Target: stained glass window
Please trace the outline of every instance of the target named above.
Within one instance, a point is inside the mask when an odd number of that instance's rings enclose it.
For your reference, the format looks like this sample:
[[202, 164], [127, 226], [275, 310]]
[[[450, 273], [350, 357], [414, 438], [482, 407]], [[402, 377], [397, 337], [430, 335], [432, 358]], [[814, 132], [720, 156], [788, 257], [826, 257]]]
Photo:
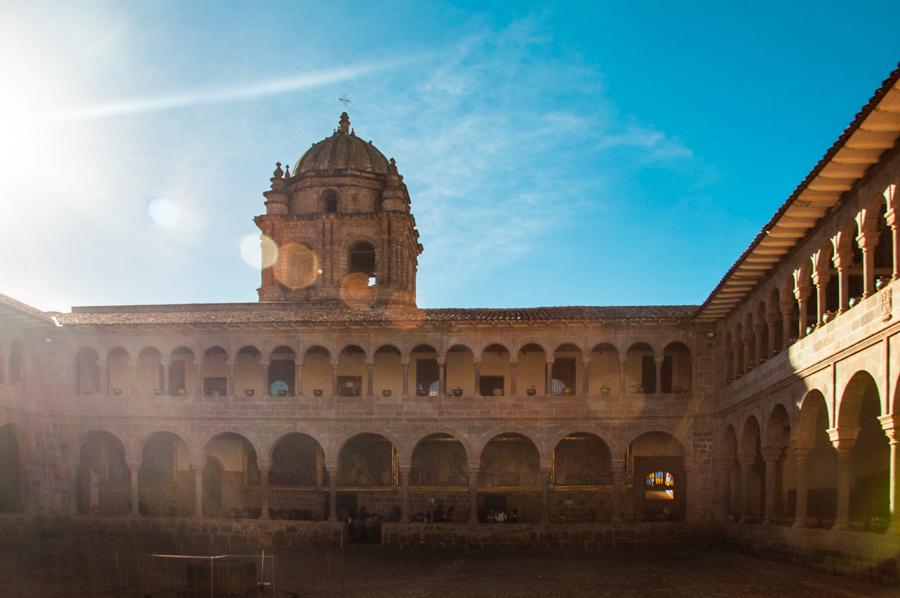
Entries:
[[649, 472], [645, 479], [645, 498], [649, 500], [674, 500], [674, 491], [675, 481], [674, 476], [669, 472], [659, 471]]

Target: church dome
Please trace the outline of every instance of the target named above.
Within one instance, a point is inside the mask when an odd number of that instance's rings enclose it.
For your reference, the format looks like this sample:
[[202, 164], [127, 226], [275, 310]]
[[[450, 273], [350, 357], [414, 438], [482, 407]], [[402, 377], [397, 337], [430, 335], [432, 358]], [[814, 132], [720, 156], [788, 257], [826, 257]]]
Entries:
[[390, 170], [388, 159], [371, 143], [358, 138], [350, 128], [349, 115], [345, 111], [340, 118], [339, 126], [333, 135], [313, 145], [295, 164], [293, 176], [311, 173], [328, 173], [344, 171], [351, 171], [379, 175], [387, 175]]

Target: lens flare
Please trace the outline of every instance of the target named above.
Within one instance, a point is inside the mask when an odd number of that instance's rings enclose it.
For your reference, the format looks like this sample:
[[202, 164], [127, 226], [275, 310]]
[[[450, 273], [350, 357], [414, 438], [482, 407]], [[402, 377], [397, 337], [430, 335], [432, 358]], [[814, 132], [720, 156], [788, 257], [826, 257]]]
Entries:
[[279, 283], [290, 289], [299, 289], [304, 288], [314, 283], [318, 275], [319, 265], [316, 254], [309, 248], [299, 243], [287, 243], [278, 249], [277, 256], [274, 265], [274, 276]]
[[241, 239], [240, 248], [240, 253], [242, 258], [246, 264], [255, 269], [269, 268], [274, 265], [278, 257], [278, 249], [276, 243], [269, 237], [265, 235], [247, 235]]
[[173, 227], [178, 224], [181, 217], [181, 208], [174, 202], [162, 197], [152, 199], [147, 204], [147, 213], [149, 217], [156, 225], [167, 228]]

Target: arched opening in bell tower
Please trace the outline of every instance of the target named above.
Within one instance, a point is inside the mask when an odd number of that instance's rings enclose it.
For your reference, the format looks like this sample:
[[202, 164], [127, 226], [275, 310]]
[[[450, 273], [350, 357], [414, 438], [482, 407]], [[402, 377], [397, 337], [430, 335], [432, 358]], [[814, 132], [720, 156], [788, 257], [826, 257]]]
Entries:
[[358, 273], [366, 275], [369, 287], [375, 285], [375, 266], [376, 262], [375, 255], [375, 250], [372, 244], [365, 241], [360, 241], [355, 243], [350, 247], [348, 257], [348, 274], [354, 274]]

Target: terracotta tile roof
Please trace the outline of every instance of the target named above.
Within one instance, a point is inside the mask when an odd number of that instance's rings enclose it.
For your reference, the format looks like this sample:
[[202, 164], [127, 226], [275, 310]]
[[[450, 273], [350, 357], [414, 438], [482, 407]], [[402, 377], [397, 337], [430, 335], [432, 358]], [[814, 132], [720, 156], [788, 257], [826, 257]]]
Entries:
[[36, 324], [34, 323], [55, 325], [53, 318], [49, 315], [37, 309], [16, 300], [6, 295], [0, 294], [0, 319], [12, 319], [21, 323]]
[[697, 306], [593, 306], [510, 308], [368, 309], [354, 309], [344, 306], [306, 306], [290, 303], [234, 303], [230, 304], [198, 304], [130, 306], [74, 307], [71, 313], [55, 316], [64, 325], [196, 325], [205, 326], [244, 325], [314, 324], [466, 323], [489, 322], [542, 322], [631, 320], [690, 319], [696, 311]]
[[[867, 169], [878, 162], [883, 154], [896, 144], [900, 134], [896, 116], [900, 103], [900, 64], [898, 64], [824, 155], [765, 225], [722, 278], [698, 310], [697, 320], [710, 321], [726, 317], [756, 286], [749, 284], [757, 282], [776, 267], [782, 258], [808, 235], [818, 220], [840, 201]], [[793, 245], [767, 249], [768, 257], [757, 256], [758, 263], [772, 264], [768, 269], [742, 272], [742, 269], [760, 248], [765, 246], [768, 238], [781, 228], [796, 229]], [[829, 173], [834, 164], [840, 165], [844, 154], [853, 154], [848, 160], [854, 168], [861, 169], [861, 175], [847, 179], [840, 169]], [[745, 291], [727, 293], [729, 285]], [[798, 215], [801, 209], [813, 214]], [[788, 238], [782, 231], [777, 237]]]

